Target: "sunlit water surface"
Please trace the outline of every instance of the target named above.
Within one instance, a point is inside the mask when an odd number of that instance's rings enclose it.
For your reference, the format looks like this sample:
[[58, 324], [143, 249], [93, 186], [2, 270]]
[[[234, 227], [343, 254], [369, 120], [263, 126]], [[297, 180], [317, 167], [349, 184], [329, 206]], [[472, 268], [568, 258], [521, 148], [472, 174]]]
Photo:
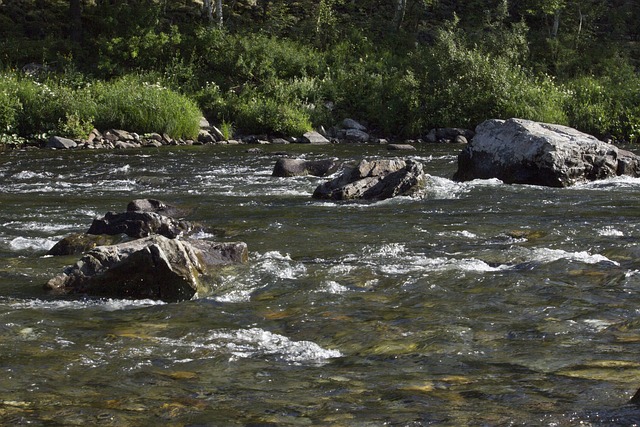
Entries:
[[[460, 146], [424, 145], [411, 155], [424, 163], [429, 179], [423, 196], [372, 203], [334, 203], [310, 199], [322, 177], [271, 178], [278, 149], [309, 159], [336, 157], [346, 161], [390, 156], [383, 146], [293, 146], [267, 147], [262, 155], [248, 154], [245, 147], [199, 147], [99, 152], [15, 152], [0, 154], [0, 425], [333, 425], [337, 426], [502, 425], [630, 425], [640, 422], [640, 410], [626, 404], [640, 384], [640, 263], [638, 259], [640, 179], [621, 178], [564, 189], [501, 184], [497, 179], [458, 183], [450, 181]], [[250, 263], [220, 270], [214, 295], [173, 305], [152, 301], [61, 299], [45, 295], [41, 285], [78, 257], [47, 258], [44, 253], [63, 236], [87, 230], [93, 219], [109, 211], [123, 211], [130, 199], [153, 197], [189, 210], [189, 218], [208, 227], [198, 238], [248, 243]]]

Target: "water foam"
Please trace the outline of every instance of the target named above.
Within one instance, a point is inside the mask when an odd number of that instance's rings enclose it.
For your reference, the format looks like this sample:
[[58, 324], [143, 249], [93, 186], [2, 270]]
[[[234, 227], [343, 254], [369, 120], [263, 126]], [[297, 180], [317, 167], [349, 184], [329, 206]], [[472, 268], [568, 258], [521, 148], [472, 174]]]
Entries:
[[229, 351], [236, 358], [247, 358], [257, 356], [274, 356], [279, 359], [297, 364], [302, 363], [324, 363], [329, 359], [343, 356], [338, 350], [325, 349], [310, 341], [293, 341], [284, 336], [258, 328], [250, 328], [232, 332], [216, 331], [209, 335], [208, 340], [216, 340], [227, 341], [221, 346]]
[[625, 234], [621, 231], [614, 228], [610, 226], [607, 226], [602, 229], [598, 230], [598, 235], [605, 237], [623, 237]]
[[283, 255], [279, 252], [275, 251], [270, 251], [262, 255], [258, 254], [256, 257], [256, 268], [279, 279], [295, 279], [307, 273], [307, 269], [303, 264], [294, 262], [291, 258], [289, 254]]
[[548, 263], [561, 259], [580, 262], [588, 264], [596, 264], [602, 262], [608, 262], [619, 267], [619, 263], [599, 254], [591, 254], [585, 251], [573, 252], [556, 249], [544, 248], [536, 248], [531, 250], [529, 249], [521, 248], [521, 250], [526, 251], [525, 257], [532, 261]]
[[44, 238], [33, 238], [17, 237], [10, 241], [9, 244], [10, 249], [16, 251], [41, 251], [45, 252], [51, 249], [57, 242], [57, 240], [55, 240]]

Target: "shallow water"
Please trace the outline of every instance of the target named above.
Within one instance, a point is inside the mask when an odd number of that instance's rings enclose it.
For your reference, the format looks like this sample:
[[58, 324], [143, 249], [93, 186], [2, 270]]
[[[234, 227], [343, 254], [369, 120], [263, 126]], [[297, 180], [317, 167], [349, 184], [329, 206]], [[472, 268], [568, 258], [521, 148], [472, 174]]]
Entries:
[[[640, 422], [640, 410], [625, 404], [640, 386], [640, 263], [638, 259], [640, 179], [621, 178], [564, 189], [501, 184], [497, 179], [458, 183], [449, 180], [456, 168], [457, 146], [424, 145], [414, 155], [431, 175], [424, 195], [372, 203], [338, 203], [311, 200], [310, 195], [323, 178], [271, 178], [279, 149], [311, 159], [333, 157], [349, 160], [390, 156], [383, 146], [292, 146], [266, 147], [263, 155], [248, 154], [245, 147], [217, 146], [98, 152], [13, 152], [0, 154], [0, 424], [42, 425], [342, 425], [356, 426], [403, 425], [629, 425]], [[55, 299], [42, 292], [42, 284], [78, 257], [45, 258], [46, 250], [67, 234], [86, 231], [94, 218], [110, 211], [123, 211], [130, 200], [149, 196], [190, 210], [190, 219], [207, 225], [202, 239], [247, 242], [250, 252], [249, 264], [222, 269], [211, 296], [177, 304], [147, 301]]]

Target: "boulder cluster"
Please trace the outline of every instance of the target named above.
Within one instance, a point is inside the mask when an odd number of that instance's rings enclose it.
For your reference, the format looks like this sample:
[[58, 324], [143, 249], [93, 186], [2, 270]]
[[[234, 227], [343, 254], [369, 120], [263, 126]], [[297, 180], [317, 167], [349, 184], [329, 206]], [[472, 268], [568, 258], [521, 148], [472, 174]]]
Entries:
[[223, 243], [189, 238], [188, 233], [196, 227], [191, 223], [165, 214], [174, 215], [182, 211], [156, 200], [142, 199], [131, 202], [124, 213], [107, 213], [103, 218], [95, 219], [87, 233], [68, 236], [56, 244], [50, 251], [49, 255], [65, 255], [84, 254], [75, 264], [66, 268], [63, 273], [49, 280], [44, 288], [56, 294], [74, 294], [101, 297], [133, 299], [151, 299], [172, 302], [187, 300], [210, 293], [212, 284], [210, 279], [215, 270], [224, 265], [245, 263], [248, 258], [247, 245], [242, 242], [227, 242]]

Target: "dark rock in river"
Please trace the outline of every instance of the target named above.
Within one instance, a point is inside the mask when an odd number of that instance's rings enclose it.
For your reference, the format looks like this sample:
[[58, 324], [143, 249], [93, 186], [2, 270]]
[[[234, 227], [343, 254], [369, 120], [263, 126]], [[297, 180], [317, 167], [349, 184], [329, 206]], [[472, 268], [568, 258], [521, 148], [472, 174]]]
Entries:
[[175, 218], [181, 217], [186, 214], [186, 211], [165, 203], [159, 200], [153, 199], [136, 199], [128, 203], [126, 210], [129, 212], [152, 212]]
[[381, 200], [400, 195], [408, 195], [414, 192], [421, 186], [425, 179], [423, 165], [412, 160], [392, 159], [370, 161], [362, 160], [357, 166], [345, 170], [345, 172], [336, 178], [317, 187], [312, 198], [320, 199], [343, 200], [359, 199], [372, 200]]
[[465, 143], [469, 140], [474, 137], [474, 132], [470, 130], [466, 129], [456, 128], [435, 128], [430, 131], [426, 136], [426, 141], [430, 143]]
[[477, 127], [474, 138], [458, 157], [458, 169], [454, 176], [454, 180], [463, 181], [478, 179], [498, 178], [506, 183], [541, 185], [555, 187], [566, 187], [579, 182], [590, 181], [623, 175], [640, 176], [640, 157], [634, 154], [598, 140], [594, 137], [565, 126], [541, 123], [519, 119], [488, 120]]
[[331, 159], [319, 160], [314, 161], [301, 159], [281, 158], [277, 160], [272, 173], [272, 176], [277, 177], [287, 177], [311, 175], [320, 177], [329, 175], [334, 172], [339, 168], [341, 163], [336, 160]]
[[67, 268], [62, 275], [53, 278], [46, 283], [45, 289], [62, 294], [81, 294], [100, 297], [132, 299], [157, 299], [169, 302], [188, 300], [198, 295], [203, 295], [209, 292], [209, 288], [204, 279], [209, 268], [227, 264], [246, 262], [247, 256], [246, 243], [214, 243], [202, 242], [190, 243], [157, 235], [116, 245], [97, 247], [87, 253], [75, 264]]
[[103, 234], [113, 235], [120, 234], [125, 234], [131, 237], [138, 238], [145, 237], [154, 234], [158, 234], [170, 238], [174, 238], [191, 230], [192, 226], [189, 222], [177, 220], [154, 212], [129, 211], [122, 213], [117, 213], [109, 212], [101, 219], [95, 219], [87, 233], [96, 235]]

